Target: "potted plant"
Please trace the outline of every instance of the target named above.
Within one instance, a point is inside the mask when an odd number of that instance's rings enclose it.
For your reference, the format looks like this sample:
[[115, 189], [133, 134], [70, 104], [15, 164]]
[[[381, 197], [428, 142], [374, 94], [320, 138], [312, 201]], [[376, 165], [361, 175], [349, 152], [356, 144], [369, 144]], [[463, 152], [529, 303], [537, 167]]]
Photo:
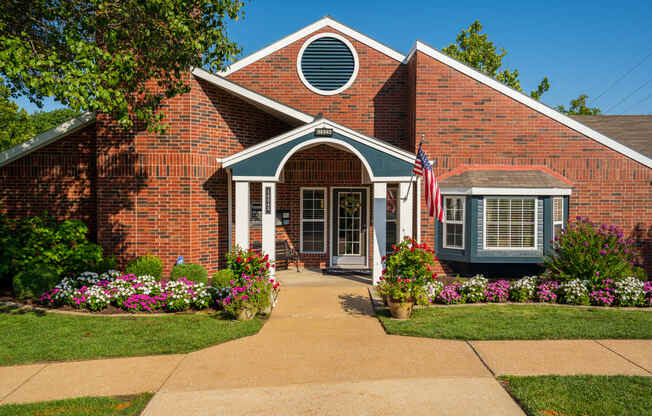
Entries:
[[434, 250], [430, 249], [425, 243], [419, 244], [413, 239], [406, 237], [397, 245], [393, 246], [393, 253], [383, 259], [385, 266], [378, 290], [388, 304], [392, 317], [399, 319], [408, 319], [411, 315], [414, 304], [426, 297], [424, 287], [428, 281], [436, 278], [437, 274], [432, 269], [435, 261]]

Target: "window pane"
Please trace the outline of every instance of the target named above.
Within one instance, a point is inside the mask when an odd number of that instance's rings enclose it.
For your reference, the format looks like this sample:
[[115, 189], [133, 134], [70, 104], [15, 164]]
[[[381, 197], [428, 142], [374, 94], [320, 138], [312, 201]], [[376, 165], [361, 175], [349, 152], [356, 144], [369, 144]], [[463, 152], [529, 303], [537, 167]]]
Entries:
[[486, 240], [486, 246], [493, 248], [531, 248], [535, 246], [535, 212], [536, 201], [531, 198], [524, 199], [514, 198], [491, 198], [485, 200], [486, 206], [486, 222], [485, 226]]

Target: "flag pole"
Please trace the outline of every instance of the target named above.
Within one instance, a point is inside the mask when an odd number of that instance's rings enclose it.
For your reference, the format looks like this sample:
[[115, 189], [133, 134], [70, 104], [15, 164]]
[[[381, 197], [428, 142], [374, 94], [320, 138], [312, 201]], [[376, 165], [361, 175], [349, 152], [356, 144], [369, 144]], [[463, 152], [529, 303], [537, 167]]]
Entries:
[[[410, 181], [408, 189], [406, 194], [403, 198], [403, 196], [401, 196], [402, 201], [407, 199], [411, 189], [412, 183], [412, 182], [416, 182], [415, 177], [416, 179], [416, 175], [413, 173], [412, 177]], [[419, 148], [422, 145], [424, 137], [424, 133], [422, 133], [420, 142], [419, 143]]]

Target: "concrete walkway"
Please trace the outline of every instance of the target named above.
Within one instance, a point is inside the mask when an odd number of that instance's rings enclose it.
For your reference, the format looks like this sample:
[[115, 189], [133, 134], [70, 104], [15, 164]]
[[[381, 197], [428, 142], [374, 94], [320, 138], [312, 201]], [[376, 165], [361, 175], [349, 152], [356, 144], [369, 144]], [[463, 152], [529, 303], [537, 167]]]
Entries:
[[278, 274], [284, 285], [278, 307], [259, 334], [184, 355], [157, 356], [6, 367], [0, 367], [0, 403], [18, 403], [84, 396], [105, 396], [153, 391], [157, 393], [145, 411], [147, 415], [169, 414], [174, 415], [230, 414], [234, 415], [275, 414], [371, 414], [375, 415], [408, 412], [414, 414], [523, 415], [521, 410], [492, 376], [502, 374], [526, 375], [543, 374], [621, 374], [652, 375], [652, 341], [526, 341], [470, 342], [391, 336], [386, 335], [378, 321], [373, 317], [365, 279], [354, 277], [331, 277], [305, 271], [300, 274], [289, 272]]

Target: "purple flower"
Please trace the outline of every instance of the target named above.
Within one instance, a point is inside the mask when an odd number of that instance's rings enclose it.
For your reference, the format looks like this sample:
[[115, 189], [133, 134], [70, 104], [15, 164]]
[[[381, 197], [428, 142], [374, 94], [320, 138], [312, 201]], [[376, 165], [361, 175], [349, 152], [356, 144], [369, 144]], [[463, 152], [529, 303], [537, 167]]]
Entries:
[[583, 244], [585, 247], [589, 247], [589, 243], [585, 241]]
[[602, 256], [606, 256], [607, 252], [605, 250], [601, 250], [600, 253]]

